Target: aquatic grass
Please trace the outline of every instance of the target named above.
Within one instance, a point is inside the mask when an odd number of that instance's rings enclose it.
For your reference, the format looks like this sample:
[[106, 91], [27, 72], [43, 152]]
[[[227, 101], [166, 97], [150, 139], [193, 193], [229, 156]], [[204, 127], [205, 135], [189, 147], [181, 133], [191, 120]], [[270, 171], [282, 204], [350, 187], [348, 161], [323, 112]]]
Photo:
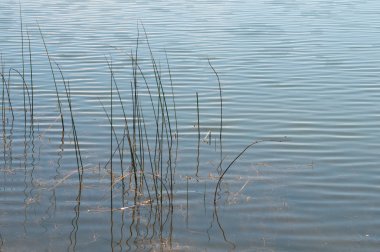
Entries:
[[[46, 54], [49, 64], [55, 88], [57, 101], [58, 106], [61, 119], [62, 131], [62, 142], [64, 138], [64, 133], [65, 131], [63, 114], [62, 109], [62, 104], [61, 102], [56, 78], [52, 63], [51, 59], [42, 31], [40, 26], [37, 21], [37, 23], [40, 35], [42, 39]], [[65, 87], [66, 95], [68, 94], [66, 88], [66, 84]]]
[[[146, 30], [142, 23], [142, 28], [143, 28], [150, 56], [156, 84], [157, 88], [158, 100], [158, 113], [162, 112], [161, 113], [161, 132], [160, 151], [162, 147], [162, 145], [164, 130], [165, 128], [165, 135], [167, 143], [168, 153], [168, 164], [166, 174], [170, 176], [169, 187], [170, 187], [171, 199], [173, 196], [173, 177], [172, 156], [173, 136], [171, 126], [171, 122], [167, 104], [165, 92], [162, 81], [161, 74], [152, 51]], [[161, 160], [160, 169], [162, 175], [162, 164], [161, 151], [160, 155]]]
[[70, 85], [69, 81], [66, 81], [63, 74], [61, 67], [56, 62], [56, 65], [61, 75], [62, 80], [64, 88], [68, 106], [70, 114], [70, 118], [71, 122], [74, 145], [74, 146], [76, 157], [77, 166], [78, 172], [78, 177], [80, 184], [80, 186], [83, 181], [83, 176], [84, 168], [80, 148], [76, 126], [73, 113], [72, 102]]
[[[148, 202], [152, 208], [155, 200], [155, 210], [154, 225], [158, 225], [159, 235], [162, 239], [165, 224], [173, 228], [170, 216], [173, 212], [173, 197], [174, 177], [173, 160], [177, 160], [173, 155], [174, 140], [176, 139], [178, 149], [178, 133], [177, 116], [174, 105], [174, 111], [175, 133], [173, 133], [171, 116], [173, 112], [169, 107], [166, 91], [162, 79], [162, 74], [149, 45], [154, 77], [153, 89], [149, 84], [142, 68], [139, 64], [138, 55], [139, 38], [137, 38], [135, 54], [131, 56], [132, 62], [131, 100], [132, 124], [128, 120], [127, 111], [115, 78], [112, 63], [108, 62], [110, 73], [110, 113], [107, 112], [104, 105], [102, 105], [110, 125], [110, 197], [110, 211], [131, 209], [130, 205], [125, 204], [124, 196], [127, 190], [134, 192], [134, 207], [143, 206], [142, 202]], [[62, 131], [61, 141], [63, 145], [65, 133], [64, 105], [68, 105], [68, 113], [67, 117], [71, 122], [71, 127], [77, 167], [78, 182], [78, 192], [74, 209], [75, 215], [71, 222], [73, 228], [69, 236], [70, 242], [69, 250], [75, 250], [77, 245], [77, 235], [79, 228], [79, 220], [84, 178], [84, 169], [80, 145], [73, 108], [70, 81], [65, 79], [62, 67], [51, 57], [40, 24], [38, 28], [49, 64], [51, 74], [53, 79], [55, 94], [59, 111], [58, 117], [61, 121]], [[29, 32], [27, 33], [29, 56], [30, 83], [25, 79], [26, 61], [24, 57], [24, 38], [22, 34], [22, 72], [12, 68], [5, 74], [3, 63], [1, 71], [2, 95], [1, 99], [3, 128], [3, 141], [6, 141], [6, 121], [8, 117], [7, 110], [11, 112], [12, 123], [15, 117], [12, 104], [11, 83], [15, 72], [22, 81], [24, 120], [24, 127], [26, 131], [27, 114], [29, 110], [31, 127], [33, 127], [34, 115], [34, 99], [32, 53]], [[121, 208], [115, 208], [113, 201], [117, 184], [114, 156], [115, 152], [119, 152], [120, 168], [120, 177], [122, 185]], [[118, 137], [114, 123], [114, 110], [115, 102], [114, 93], [117, 93], [125, 123], [123, 135]], [[152, 129], [147, 127], [145, 119], [145, 109], [141, 104], [146, 100], [140, 95], [147, 91], [151, 106], [148, 114], [153, 113], [154, 129], [155, 134], [153, 138], [149, 135]], [[124, 151], [125, 137], [130, 155], [130, 173], [125, 173], [124, 168], [125, 160]], [[170, 73], [170, 83], [173, 105], [175, 103], [174, 90]], [[126, 189], [126, 176], [133, 178], [133, 184], [129, 184], [130, 188]], [[147, 192], [148, 200], [141, 198]], [[166, 199], [170, 205], [166, 212]], [[62, 83], [62, 88], [57, 87]], [[67, 100], [64, 103], [62, 97]], [[151, 195], [150, 190], [155, 193]], [[149, 166], [151, 171], [147, 171]], [[111, 224], [113, 219], [111, 215]], [[61, 93], [63, 89], [63, 97]], [[6, 152], [4, 148], [4, 156]]]
[[113, 155], [112, 151], [113, 147], [113, 137], [112, 137], [114, 129], [113, 124], [113, 77], [112, 60], [111, 63], [108, 63], [110, 71], [111, 78], [110, 79], [110, 111], [111, 109], [110, 116], [110, 175], [110, 210], [111, 208], [110, 220], [111, 226], [110, 224], [111, 242], [111, 248], [112, 252], [114, 250], [114, 246], [113, 237], [114, 237], [113, 232], [113, 225], [114, 221], [113, 216], [113, 185], [114, 181], [113, 170]]
[[[5, 100], [7, 100], [8, 102], [8, 109], [11, 113], [12, 119], [13, 122], [15, 118], [11, 99], [10, 90], [10, 69], [8, 73], [8, 77], [7, 79], [4, 73], [4, 70], [2, 70], [1, 77], [3, 86], [2, 91], [2, 100], [3, 118], [3, 122], [5, 122], [6, 116], [5, 112], [6, 108]], [[6, 99], [5, 99], [5, 95], [8, 98]]]
[[[110, 224], [111, 248], [118, 242], [113, 239], [117, 223], [117, 212], [121, 212], [120, 247], [127, 228], [124, 224], [124, 211], [129, 211], [129, 238], [124, 242], [126, 247], [133, 244], [132, 237], [154, 240], [157, 236], [163, 244], [169, 229], [169, 243], [171, 242], [173, 229], [173, 212], [175, 208], [175, 180], [179, 139], [178, 119], [172, 75], [168, 57], [165, 51], [167, 76], [153, 52], [144, 26], [145, 39], [138, 33], [135, 47], [129, 56], [131, 71], [130, 80], [120, 84], [112, 59], [105, 58], [110, 76], [106, 83], [107, 98], [105, 102], [99, 98], [99, 102], [104, 111], [106, 122], [107, 142], [105, 146], [107, 157], [102, 160], [106, 174], [107, 207], [98, 211], [110, 212]], [[84, 167], [79, 140], [81, 133], [77, 131], [75, 114], [73, 108], [73, 97], [70, 86], [70, 81], [64, 77], [64, 72], [50, 54], [39, 24], [38, 27], [53, 78], [53, 102], [57, 103], [59, 111], [55, 121], [61, 120], [62, 147], [65, 136], [65, 127], [69, 133], [70, 119], [77, 170], [68, 175], [78, 174], [78, 191], [76, 196], [75, 215], [71, 222], [72, 226], [69, 250], [75, 250], [80, 221], [81, 204], [84, 179]], [[214, 189], [214, 215], [226, 241], [229, 242], [219, 220], [217, 209], [218, 200], [217, 196], [226, 175], [233, 172], [231, 168], [248, 149], [261, 142], [281, 142], [286, 140], [271, 139], [254, 141], [237, 154], [224, 169], [226, 157], [223, 152], [223, 96], [221, 81], [217, 72], [209, 59], [208, 63], [217, 79], [220, 107], [219, 136], [208, 131], [205, 137], [201, 138], [201, 123], [199, 94], [195, 91], [196, 99], [195, 105], [196, 109], [197, 131], [194, 136], [198, 137], [195, 170], [196, 182], [202, 179], [199, 175], [201, 148], [203, 142], [211, 144], [211, 140], [215, 138], [215, 154], [220, 156], [217, 165], [218, 177], [210, 180]], [[27, 110], [30, 114], [30, 123], [33, 128], [34, 114], [34, 98], [32, 54], [29, 32], [27, 31], [29, 56], [30, 84], [26, 78], [25, 72], [28, 62], [24, 58], [24, 49], [22, 49], [23, 61], [22, 71], [11, 68], [6, 74], [3, 65], [0, 73], [2, 86], [1, 103], [2, 107], [3, 141], [7, 141], [6, 132], [6, 120], [11, 114], [14, 120], [12, 104], [13, 96], [11, 82], [16, 74], [22, 82], [24, 105], [24, 126], [26, 131]], [[189, 192], [190, 177], [186, 175], [186, 225], [189, 220], [189, 211], [192, 207]], [[148, 224], [141, 224], [141, 213], [143, 206], [149, 213]], [[145, 41], [148, 54], [147, 59], [139, 55]], [[206, 181], [203, 196], [203, 202], [206, 212]], [[144, 235], [140, 234], [140, 225], [145, 225], [146, 231]], [[69, 177], [65, 177], [53, 187], [54, 189]], [[145, 66], [141, 62], [148, 62]], [[219, 142], [219, 150], [216, 149]], [[190, 172], [194, 172], [193, 166]]]
[[[79, 222], [81, 201], [83, 186], [83, 177], [84, 169], [76, 125], [73, 112], [71, 91], [70, 86], [70, 82], [66, 80], [60, 65], [53, 60], [50, 54], [40, 26], [37, 22], [39, 32], [42, 40], [46, 55], [48, 59], [50, 70], [52, 76], [55, 89], [55, 94], [59, 110], [59, 116], [62, 128], [61, 133], [61, 147], [64, 142], [65, 127], [64, 122], [64, 116], [61, 98], [60, 97], [61, 95], [58, 88], [58, 82], [53, 65], [54, 63], [60, 75], [63, 86], [65, 99], [66, 98], [69, 111], [69, 118], [71, 122], [71, 126], [73, 138], [73, 142], [77, 166], [78, 184], [78, 191], [76, 199], [76, 204], [74, 208], [75, 216], [72, 220], [71, 225], [72, 223], [73, 228], [70, 234], [70, 246], [74, 251], [76, 247], [76, 238], [79, 227]], [[34, 118], [34, 97], [32, 53], [29, 32], [27, 30], [29, 57], [30, 79], [30, 89], [24, 77], [25, 75], [24, 45], [22, 43], [22, 58], [23, 68], [22, 73], [15, 69], [10, 69], [18, 74], [21, 78], [23, 83], [24, 109], [24, 113], [25, 128], [26, 126], [26, 97], [28, 97], [31, 129], [33, 132]], [[24, 41], [23, 34], [22, 36], [22, 41]], [[10, 101], [10, 94], [9, 96], [9, 103]], [[10, 78], [10, 71], [9, 76]]]
[[200, 162], [200, 138], [201, 140], [200, 133], [200, 120], [199, 105], [199, 101], [198, 92], [196, 92], [196, 100], [197, 118], [197, 125], [198, 133], [197, 138], [198, 142], [197, 151], [197, 160], [196, 173], [196, 177], [198, 177], [199, 168]]
[[[24, 83], [25, 72], [25, 68], [24, 51], [24, 38], [23, 25], [22, 14], [21, 3], [19, 6], [20, 23], [21, 41], [21, 49], [22, 67], [22, 73], [21, 77], [23, 80]], [[25, 94], [25, 90], [23, 87], [23, 96], [24, 114], [24, 121], [25, 137], [26, 139], [26, 101]]]
[[34, 95], [33, 78], [33, 68], [32, 57], [31, 42], [29, 32], [27, 29], [28, 46], [29, 56], [30, 80], [31, 98], [31, 104], [30, 117], [32, 130], [33, 130], [34, 122]]
[[220, 107], [220, 120], [219, 135], [219, 139], [220, 157], [220, 162], [217, 169], [218, 169], [219, 172], [222, 172], [222, 168], [223, 156], [222, 135], [223, 123], [223, 106], [222, 91], [221, 82], [219, 76], [217, 72], [211, 63], [210, 59], [208, 59], [208, 63], [217, 79], [219, 91]]
[[[132, 70], [132, 75], [130, 85], [130, 98], [131, 102], [128, 110], [132, 113], [131, 120], [127, 120], [125, 105], [121, 98], [121, 93], [115, 79], [113, 81], [119, 100], [122, 113], [125, 122], [122, 139], [118, 138], [114, 129], [113, 134], [117, 142], [117, 147], [113, 148], [112, 153], [116, 151], [124, 148], [124, 139], [126, 138], [129, 145], [130, 159], [130, 171], [121, 175], [111, 186], [111, 190], [116, 189], [115, 184], [121, 182], [122, 184], [122, 194], [132, 191], [134, 195], [132, 198], [133, 204], [124, 205], [120, 208], [111, 208], [123, 211], [128, 209], [132, 209], [132, 222], [130, 228], [131, 236], [133, 232], [132, 227], [134, 224], [138, 235], [139, 214], [138, 207], [143, 206], [140, 202], [147, 202], [154, 211], [153, 231], [156, 225], [159, 230], [158, 234], [162, 240], [163, 232], [166, 225], [172, 228], [172, 219], [170, 216], [173, 212], [173, 197], [174, 171], [172, 165], [174, 159], [172, 154], [175, 138], [172, 132], [170, 115], [167, 96], [163, 85], [161, 71], [154, 58], [152, 50], [150, 48], [150, 59], [152, 67], [153, 83], [148, 83], [152, 80], [147, 78], [144, 70], [139, 63], [139, 47], [140, 39], [138, 34], [135, 51], [130, 54]], [[145, 119], [145, 110], [148, 109], [148, 114], [152, 114], [154, 125], [148, 129]], [[123, 182], [126, 177], [130, 177], [129, 188], [123, 188]], [[150, 101], [150, 107], [142, 106], [144, 101]], [[113, 125], [111, 118], [107, 116], [110, 124]], [[124, 159], [124, 155], [119, 155], [120, 160]], [[147, 47], [150, 47], [146, 34]], [[171, 82], [171, 90], [174, 95], [174, 91]], [[164, 204], [164, 200], [168, 200], [168, 205]], [[150, 167], [150, 173], [146, 168]], [[153, 195], [149, 192], [153, 189]], [[173, 94], [172, 99], [174, 102], [174, 96]], [[147, 96], [141, 96], [147, 93]], [[120, 164], [122, 169], [122, 161]]]
[[[12, 149], [13, 133], [15, 117], [14, 112], [13, 106], [11, 100], [10, 84], [11, 80], [11, 74], [12, 70], [10, 68], [6, 76], [4, 68], [4, 64], [1, 57], [1, 66], [2, 64], [1, 77], [3, 86], [2, 89], [2, 134], [3, 149], [4, 169], [11, 171], [13, 167], [7, 167], [7, 161], [9, 160], [12, 165]], [[9, 119], [9, 113], [12, 116]], [[8, 134], [7, 129], [10, 129]], [[7, 99], [8, 104], [5, 103]]]
[[218, 179], [217, 183], [215, 187], [214, 194], [214, 205], [216, 205], [217, 201], [217, 192], [220, 187], [220, 186], [225, 175], [236, 161], [249, 149], [255, 145], [265, 142], [283, 142], [289, 140], [285, 137], [282, 139], [272, 139], [256, 140], [246, 146], [243, 150], [238, 153], [235, 157], [228, 165], [221, 174]]
[[[170, 215], [173, 211], [172, 204], [173, 199], [174, 171], [172, 168], [174, 137], [171, 127], [172, 120], [170, 117], [170, 112], [166, 92], [163, 84], [160, 70], [154, 58], [152, 50], [150, 50], [151, 62], [152, 66], [153, 82], [146, 76], [145, 71], [139, 63], [139, 52], [140, 39], [138, 35], [136, 42], [136, 46], [134, 51], [130, 55], [132, 74], [130, 84], [130, 103], [127, 107], [123, 100], [121, 93], [112, 68], [112, 64], [107, 60], [108, 67], [111, 74], [112, 87], [111, 98], [112, 96], [111, 105], [113, 109], [113, 92], [117, 93], [120, 107], [120, 111], [124, 119], [123, 133], [119, 137], [113, 123], [113, 119], [102, 102], [99, 100], [108, 120], [112, 133], [110, 137], [115, 138], [116, 144], [111, 146], [111, 155], [106, 165], [115, 165], [112, 161], [117, 151], [119, 154], [120, 176], [116, 176], [114, 166], [111, 173], [112, 184], [110, 185], [112, 194], [112, 201], [115, 195], [113, 192], [119, 188], [115, 185], [121, 183], [121, 207], [112, 206], [110, 211], [117, 210], [123, 211], [129, 209], [135, 211], [130, 204], [123, 204], [128, 199], [124, 197], [125, 193], [133, 192], [132, 200], [133, 202], [132, 206], [141, 206], [141, 202], [149, 202], [152, 208], [154, 204], [156, 210], [154, 223], [159, 227], [161, 237], [164, 226], [171, 220]], [[153, 126], [148, 129], [145, 119], [146, 109], [148, 114], [152, 114]], [[128, 149], [130, 154], [128, 162], [124, 161], [124, 146], [125, 142], [129, 145]], [[126, 174], [123, 168], [124, 164], [129, 164], [130, 171]], [[143, 107], [141, 104], [146, 101], [150, 101], [150, 107]], [[163, 200], [168, 200], [169, 204], [169, 209], [165, 211], [166, 205]], [[130, 178], [128, 186], [125, 186], [127, 176]], [[175, 93], [171, 82], [170, 83], [172, 94]], [[130, 120], [127, 114], [128, 110], [132, 114]], [[171, 100], [174, 102], [174, 94]], [[148, 170], [150, 166], [150, 173]]]
[[175, 94], [173, 86], [173, 82], [172, 77], [171, 70], [168, 58], [166, 51], [165, 50], [165, 54], [168, 72], [169, 76], [171, 91], [174, 114], [175, 130], [174, 138], [176, 139], [176, 148], [174, 164], [174, 169], [173, 173], [175, 173], [176, 164], [177, 160], [178, 150], [178, 140], [179, 142], [178, 133], [178, 125], [177, 112], [175, 98]]
[[[10, 68], [9, 71], [9, 78], [11, 75], [11, 73], [14, 72], [19, 76], [22, 82], [23, 98], [24, 102], [23, 103], [24, 121], [24, 126], [26, 129], [26, 123], [27, 121], [26, 116], [28, 109], [27, 111], [26, 104], [26, 97], [28, 97], [29, 105], [29, 111], [31, 111], [31, 101], [29, 89], [26, 81], [25, 80], [24, 75], [18, 70], [14, 68]], [[10, 77], [9, 79], [10, 82]]]
[[[62, 81], [64, 86], [68, 107], [69, 107], [70, 115], [72, 130], [74, 145], [76, 160], [77, 164], [78, 178], [78, 191], [76, 199], [76, 204], [74, 208], [75, 214], [71, 222], [73, 228], [70, 234], [70, 247], [74, 251], [76, 250], [77, 242], [77, 234], [79, 229], [79, 225], [80, 211], [82, 194], [83, 186], [83, 178], [84, 168], [80, 149], [78, 137], [76, 129], [74, 117], [72, 107], [72, 103], [70, 85], [69, 81], [66, 82], [62, 71], [59, 65], [56, 62], [60, 75], [61, 73]], [[62, 127], [62, 143], [63, 141], [63, 134], [64, 129]], [[60, 118], [63, 119], [63, 116]]]

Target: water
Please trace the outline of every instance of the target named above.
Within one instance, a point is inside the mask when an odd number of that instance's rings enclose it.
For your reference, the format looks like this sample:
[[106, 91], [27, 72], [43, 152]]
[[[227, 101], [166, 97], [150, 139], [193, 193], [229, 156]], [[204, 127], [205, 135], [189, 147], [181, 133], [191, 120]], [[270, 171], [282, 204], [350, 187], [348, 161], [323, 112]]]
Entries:
[[[31, 39], [33, 66], [34, 100], [34, 129], [24, 122], [22, 82], [15, 72], [11, 72], [10, 89], [15, 118], [12, 125], [10, 110], [1, 110], [7, 121], [2, 122], [0, 204], [1, 251], [107, 251], [111, 250], [238, 251], [375, 251], [380, 246], [380, 194], [378, 166], [379, 162], [380, 112], [380, 26], [378, 1], [263, 1], [234, 0], [226, 1], [134, 1], [130, 3], [122, 1], [26, 1], [22, 2], [26, 81], [30, 82], [26, 29]], [[131, 53], [136, 47], [136, 40], [139, 35], [140, 64], [146, 72], [148, 80], [152, 80], [150, 57], [142, 24], [145, 28], [152, 49], [162, 74], [167, 94], [171, 99], [166, 54], [169, 61], [176, 101], [179, 139], [172, 212], [165, 197], [161, 211], [154, 202], [111, 212], [109, 164], [110, 146], [110, 125], [103, 108], [110, 112], [110, 70], [106, 61], [111, 62], [122, 97], [130, 107]], [[22, 72], [19, 1], [3, 0], [0, 9], [0, 39], [3, 73], [8, 83], [8, 71], [12, 66]], [[84, 169], [83, 186], [79, 187], [75, 150], [68, 106], [60, 75], [56, 72], [65, 118], [65, 142], [61, 140], [62, 130], [54, 84], [38, 27], [37, 21], [40, 26], [51, 57], [62, 69], [65, 78], [70, 84], [73, 110]], [[255, 145], [236, 161], [225, 175], [218, 194], [216, 209], [213, 203], [219, 163], [220, 98], [217, 79], [209, 65], [209, 59], [221, 79], [223, 103], [223, 170], [251, 142], [258, 139], [288, 139], [284, 142], [266, 142]], [[211, 144], [200, 142], [199, 166], [197, 158], [198, 135], [196, 101], [196, 91], [199, 95], [200, 129], [201, 139], [211, 130]], [[121, 137], [124, 122], [119, 105], [115, 105], [114, 123], [117, 133]], [[114, 186], [114, 208], [121, 208], [120, 183]], [[144, 113], [147, 125], [155, 125], [150, 110]], [[134, 204], [129, 191], [125, 205], [130, 207]], [[147, 100], [143, 100], [146, 109], [151, 105]], [[171, 113], [174, 105], [168, 101]]]

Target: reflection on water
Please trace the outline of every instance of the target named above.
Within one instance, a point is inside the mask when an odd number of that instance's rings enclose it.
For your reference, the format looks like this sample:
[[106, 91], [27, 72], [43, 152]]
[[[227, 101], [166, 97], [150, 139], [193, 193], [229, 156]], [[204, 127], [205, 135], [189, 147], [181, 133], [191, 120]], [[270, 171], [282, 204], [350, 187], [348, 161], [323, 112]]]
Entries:
[[[277, 251], [375, 251], [379, 243], [379, 127], [379, 8], [378, 1], [265, 1], [232, 0], [221, 3], [212, 0], [186, 1], [148, 1], [131, 3], [115, 0], [108, 2], [89, 0], [79, 2], [22, 0], [21, 7], [17, 1], [7, 0], [0, 9], [1, 147], [0, 162], [0, 250], [9, 251], [97, 250], [132, 251], [138, 250]], [[281, 140], [286, 136], [286, 142], [263, 142], [243, 151], [245, 147], [259, 139]], [[144, 24], [150, 42], [151, 52], [140, 21]], [[50, 57], [50, 64], [45, 50], [44, 41]], [[225, 170], [222, 182], [218, 182]]]

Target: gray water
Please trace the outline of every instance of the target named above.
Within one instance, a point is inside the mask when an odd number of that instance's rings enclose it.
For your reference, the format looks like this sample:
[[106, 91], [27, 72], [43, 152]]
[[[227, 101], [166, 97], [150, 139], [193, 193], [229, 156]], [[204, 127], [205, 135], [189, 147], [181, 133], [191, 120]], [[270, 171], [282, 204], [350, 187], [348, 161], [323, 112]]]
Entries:
[[[12, 124], [8, 101], [2, 102], [2, 125], [0, 171], [0, 251], [234, 251], [377, 251], [380, 246], [380, 83], [380, 2], [373, 0], [364, 1], [326, 0], [296, 1], [235, 0], [221, 1], [206, 0], [188, 1], [59, 1], [36, 1], [22, 0], [25, 80], [30, 83], [28, 33], [31, 41], [33, 68], [34, 104], [34, 129], [24, 117], [23, 83], [14, 71], [8, 81], [15, 118]], [[152, 79], [151, 65], [146, 36], [160, 68], [166, 90], [170, 93], [168, 59], [173, 83], [178, 121], [178, 145], [176, 160], [173, 208], [165, 207], [158, 215], [155, 203], [110, 212], [110, 176], [108, 162], [110, 155], [110, 125], [103, 109], [110, 110], [110, 70], [106, 62], [111, 62], [123, 100], [130, 103], [131, 55], [139, 39], [140, 64], [147, 72], [147, 78]], [[2, 74], [7, 77], [10, 68], [22, 69], [20, 1], [2, 0], [0, 7], [0, 46]], [[68, 116], [64, 118], [67, 126], [64, 143], [53, 79], [37, 22], [40, 26], [51, 57], [62, 69], [65, 78], [70, 84], [73, 110], [84, 168], [83, 186], [78, 208], [78, 178], [74, 142]], [[224, 177], [214, 206], [214, 190], [220, 175], [219, 162], [223, 171], [248, 144], [261, 139], [287, 140], [283, 142], [262, 142], [247, 150], [229, 169]], [[211, 131], [211, 144], [201, 141], [197, 157], [198, 138], [196, 92], [199, 96], [200, 133], [202, 138]], [[217, 70], [222, 88], [222, 158], [220, 154], [220, 101], [217, 77], [207, 61]], [[123, 119], [119, 108], [115, 110], [114, 124], [118, 135], [122, 134]], [[69, 113], [60, 74], [56, 71], [65, 116]], [[115, 187], [114, 208], [120, 208], [119, 187]], [[147, 111], [145, 116], [147, 125], [155, 124]], [[167, 220], [162, 227], [157, 223]]]

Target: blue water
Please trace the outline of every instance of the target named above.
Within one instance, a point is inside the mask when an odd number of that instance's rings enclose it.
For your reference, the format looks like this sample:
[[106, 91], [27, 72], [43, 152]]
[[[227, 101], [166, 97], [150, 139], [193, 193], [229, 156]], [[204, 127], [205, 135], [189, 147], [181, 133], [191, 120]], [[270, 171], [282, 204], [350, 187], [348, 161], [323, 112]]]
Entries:
[[[22, 57], [20, 5], [18, 1], [2, 0], [0, 7], [0, 48], [2, 73], [9, 86], [16, 120], [11, 125], [9, 109], [1, 113], [9, 119], [2, 122], [0, 172], [0, 250], [9, 251], [120, 251], [231, 251], [376, 251], [380, 245], [380, 189], [379, 185], [380, 115], [380, 3], [376, 1], [313, 0], [309, 1], [251, 1], [247, 0], [211, 1], [106, 1], [21, 1], [24, 44], [25, 79], [30, 82], [29, 56], [27, 35], [29, 34], [32, 48], [34, 95], [34, 131], [24, 127], [23, 85], [14, 71], [8, 79], [8, 70], [13, 67], [22, 72]], [[113, 212], [111, 221], [108, 162], [110, 145], [109, 124], [103, 108], [110, 110], [110, 70], [106, 62], [111, 62], [123, 98], [130, 104], [131, 54], [139, 40], [139, 62], [149, 81], [153, 79], [147, 37], [160, 69], [166, 90], [170, 93], [168, 59], [175, 97], [178, 120], [178, 150], [174, 191], [173, 213], [164, 208], [163, 214], [169, 216], [160, 237], [157, 216], [149, 205], [139, 208]], [[62, 69], [65, 78], [70, 84], [73, 109], [85, 170], [79, 218], [77, 210], [78, 183], [73, 137], [70, 127], [66, 131], [66, 142], [61, 141], [62, 131], [54, 84], [38, 25], [41, 29], [51, 57]], [[223, 112], [223, 138], [222, 169], [226, 169], [231, 161], [252, 141], [262, 139], [287, 140], [283, 142], [263, 142], [248, 150], [226, 173], [218, 197], [216, 217], [213, 203], [219, 163], [220, 103], [218, 82], [208, 60], [217, 72], [222, 86]], [[199, 171], [196, 175], [198, 138], [196, 92], [199, 96], [200, 133], [202, 138], [211, 131], [211, 144], [200, 142]], [[56, 71], [64, 108], [66, 126], [70, 125], [68, 109], [60, 76]], [[119, 108], [115, 107], [115, 129], [121, 135], [124, 122]], [[150, 112], [146, 112], [147, 125], [154, 125]]]

